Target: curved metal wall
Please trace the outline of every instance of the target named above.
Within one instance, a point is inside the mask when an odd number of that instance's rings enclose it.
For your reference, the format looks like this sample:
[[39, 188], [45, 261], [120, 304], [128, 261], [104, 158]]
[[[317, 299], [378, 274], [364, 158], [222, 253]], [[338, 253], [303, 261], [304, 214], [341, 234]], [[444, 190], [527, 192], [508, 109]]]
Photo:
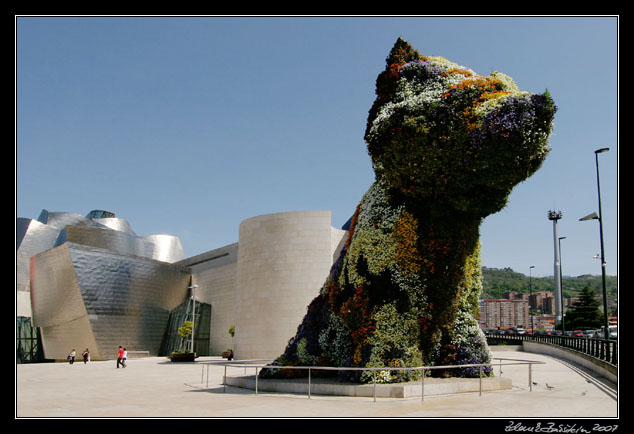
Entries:
[[112, 218], [96, 218], [91, 220], [110, 229], [123, 232], [129, 233], [132, 235], [137, 236], [132, 230], [130, 224], [126, 220], [118, 218], [110, 217]]
[[[93, 316], [89, 322], [86, 314], [73, 304], [67, 306], [65, 301], [70, 295], [74, 297], [86, 287], [85, 283], [80, 287], [77, 278], [81, 278], [84, 283], [89, 276], [99, 277], [101, 284], [101, 290], [94, 289], [87, 295], [93, 310], [114, 303], [126, 303], [126, 312], [131, 309], [144, 309], [144, 315], [121, 316], [121, 321], [125, 323], [130, 318], [143, 322], [143, 326], [130, 327], [130, 330], [147, 330], [135, 341], [155, 347], [164, 326], [161, 321], [166, 320], [165, 307], [158, 307], [153, 297], [160, 293], [160, 288], [172, 285], [172, 279], [165, 276], [168, 271], [152, 262], [143, 262], [142, 257], [170, 263], [182, 260], [186, 257], [179, 239], [170, 235], [151, 235], [138, 238], [128, 222], [107, 211], [91, 211], [86, 218], [75, 213], [49, 211], [44, 208], [37, 220], [18, 218], [16, 224], [16, 311], [19, 316], [32, 317], [42, 326], [46, 344], [55, 358], [70, 348], [56, 348], [57, 342], [88, 341], [94, 347], [97, 341], [103, 342], [110, 326], [103, 328], [104, 321], [95, 322]], [[129, 304], [124, 300], [115, 300], [122, 295], [120, 288], [140, 288], [151, 284], [153, 289], [139, 290], [138, 294], [141, 298]], [[78, 254], [71, 261], [62, 246], [74, 246], [71, 251], [79, 252], [82, 245], [106, 250], [101, 254], [82, 255]], [[33, 281], [38, 281], [39, 293], [28, 295]], [[41, 252], [52, 252], [37, 259], [30, 259]], [[179, 270], [179, 280], [188, 273]], [[104, 269], [96, 269], [98, 263], [103, 265]], [[97, 337], [91, 336], [93, 331], [97, 331]], [[72, 312], [73, 318], [64, 317]], [[107, 256], [111, 260], [103, 262]]]
[[139, 239], [144, 243], [144, 252], [143, 256], [164, 262], [174, 263], [185, 259], [185, 252], [178, 237], [165, 234], [157, 234], [155, 235], [151, 235], [139, 237]]
[[17, 275], [16, 290], [28, 290], [29, 260], [31, 256], [67, 242], [82, 244], [109, 249], [118, 252], [146, 257], [167, 262], [176, 262], [185, 258], [185, 254], [179, 239], [170, 235], [151, 235], [139, 237], [133, 232], [128, 222], [122, 219], [111, 217], [90, 219], [75, 213], [61, 212], [50, 212], [44, 208], [37, 220], [26, 218], [16, 218], [16, 263]]
[[[23, 274], [28, 275], [28, 259], [35, 254], [54, 247], [70, 242], [108, 249], [117, 252], [141, 256], [167, 262], [176, 262], [185, 259], [185, 254], [179, 239], [175, 236], [164, 234], [141, 236], [136, 235], [127, 221], [121, 218], [111, 217], [88, 218], [75, 213], [61, 212], [50, 212], [44, 208], [37, 220], [22, 218], [17, 218], [16, 229], [16, 248], [18, 252], [18, 267], [27, 269]], [[88, 215], [112, 215], [112, 213], [91, 211]]]
[[60, 229], [67, 225], [76, 224], [80, 222], [84, 222], [89, 220], [79, 214], [66, 212], [51, 212], [45, 209], [44, 208], [37, 220], [51, 227]]
[[36, 220], [23, 218], [18, 218], [16, 224], [16, 290], [21, 291], [29, 291], [29, 261], [32, 256], [36, 254], [52, 247], [60, 231]]
[[87, 226], [67, 226], [60, 232], [60, 241], [90, 246], [110, 250], [118, 253], [144, 256], [144, 245], [136, 236], [128, 232], [124, 232], [106, 228], [99, 228]]
[[32, 320], [35, 327], [41, 327], [45, 357], [53, 359], [63, 359], [72, 348], [80, 349], [89, 348], [93, 359], [115, 359], [118, 346], [123, 345], [129, 350], [148, 350], [153, 356], [158, 354], [170, 311], [184, 301], [187, 296], [190, 277], [187, 269], [149, 259], [71, 243], [70, 242], [32, 257], [31, 299], [33, 310]]

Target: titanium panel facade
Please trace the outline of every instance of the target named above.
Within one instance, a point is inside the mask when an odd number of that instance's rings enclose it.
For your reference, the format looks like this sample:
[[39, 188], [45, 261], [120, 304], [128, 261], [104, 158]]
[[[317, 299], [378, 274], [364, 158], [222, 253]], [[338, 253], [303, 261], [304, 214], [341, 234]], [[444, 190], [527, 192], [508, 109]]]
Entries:
[[16, 291], [29, 291], [29, 261], [32, 256], [38, 253], [51, 248], [54, 244], [59, 232], [56, 228], [50, 227], [36, 220], [23, 218], [18, 218], [16, 222]]
[[158, 234], [154, 235], [151, 235], [139, 237], [139, 240], [143, 243], [144, 251], [142, 256], [164, 262], [174, 263], [185, 259], [185, 254], [179, 238], [171, 235], [163, 234]]
[[123, 254], [127, 254], [140, 256], [144, 249], [143, 243], [133, 234], [110, 229], [85, 226], [69, 225], [61, 231], [55, 246], [61, 245], [67, 242], [106, 249]]
[[45, 357], [52, 359], [62, 359], [74, 348], [79, 349], [90, 348], [92, 359], [115, 359], [119, 344], [130, 350], [147, 350], [152, 355], [158, 355], [170, 311], [187, 299], [190, 276], [188, 270], [180, 267], [149, 259], [71, 243], [66, 243], [35, 256], [32, 260], [31, 297], [33, 309], [32, 321], [34, 326], [41, 328]]
[[85, 217], [75, 213], [61, 212], [52, 212], [43, 209], [38, 219], [16, 218], [16, 276], [17, 306], [20, 316], [30, 316], [31, 307], [27, 297], [18, 291], [29, 291], [30, 257], [68, 242], [107, 249], [118, 253], [134, 255], [171, 263], [185, 259], [185, 254], [179, 239], [170, 235], [151, 235], [139, 237], [133, 232], [128, 221], [114, 217], [114, 213], [98, 210], [92, 211]]
[[51, 212], [45, 209], [41, 211], [40, 215], [37, 220], [46, 225], [52, 228], [61, 229], [67, 225], [70, 225], [88, 221], [89, 219], [80, 215], [80, 214], [65, 212]]

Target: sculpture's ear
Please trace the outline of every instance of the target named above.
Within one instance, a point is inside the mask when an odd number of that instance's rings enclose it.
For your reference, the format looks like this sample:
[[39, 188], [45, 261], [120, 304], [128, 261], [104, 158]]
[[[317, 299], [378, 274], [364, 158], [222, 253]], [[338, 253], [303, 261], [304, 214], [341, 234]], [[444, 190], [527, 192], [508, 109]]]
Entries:
[[366, 130], [366, 135], [369, 130], [381, 107], [392, 100], [396, 89], [399, 77], [399, 71], [404, 64], [416, 60], [422, 60], [423, 56], [408, 43], [399, 37], [392, 48], [386, 60], [386, 69], [378, 75], [376, 82], [376, 98], [369, 112]]

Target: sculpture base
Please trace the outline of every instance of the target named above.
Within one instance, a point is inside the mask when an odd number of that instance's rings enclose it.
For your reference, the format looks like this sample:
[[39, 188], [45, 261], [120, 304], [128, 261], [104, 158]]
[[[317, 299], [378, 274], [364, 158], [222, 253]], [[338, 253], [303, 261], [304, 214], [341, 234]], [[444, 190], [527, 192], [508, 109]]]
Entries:
[[[424, 388], [420, 381], [413, 382], [386, 384], [368, 384], [340, 383], [333, 379], [312, 378], [310, 394], [320, 395], [389, 398], [402, 398], [421, 397], [424, 389], [424, 396], [453, 394], [457, 393], [480, 392], [480, 378], [425, 378]], [[308, 394], [308, 379], [257, 379], [257, 392], [287, 393]], [[495, 377], [482, 378], [481, 391], [509, 390], [512, 388], [511, 378]], [[226, 377], [226, 385], [241, 388], [255, 390], [255, 376]]]

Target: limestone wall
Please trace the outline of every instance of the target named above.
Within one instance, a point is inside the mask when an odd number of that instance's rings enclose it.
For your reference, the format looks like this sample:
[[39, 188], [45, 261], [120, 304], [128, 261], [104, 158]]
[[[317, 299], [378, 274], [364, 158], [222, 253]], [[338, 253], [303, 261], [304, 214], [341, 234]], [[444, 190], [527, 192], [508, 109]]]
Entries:
[[[347, 232], [331, 227], [331, 211], [300, 211], [263, 215], [250, 218], [240, 223], [236, 286], [235, 337], [234, 353], [237, 359], [274, 359], [282, 353], [289, 339], [294, 336], [310, 302], [317, 295], [329, 272], [336, 254], [335, 250], [341, 247], [341, 240]], [[217, 312], [214, 306], [212, 316]]]
[[231, 337], [228, 332], [231, 325], [235, 325], [236, 319], [236, 296], [237, 260], [238, 244], [235, 243], [189, 259], [182, 263], [191, 263], [190, 267], [192, 274], [192, 284], [197, 285], [196, 294], [199, 300], [212, 306], [210, 326], [210, 355], [219, 355], [227, 349], [232, 348], [233, 344]]

